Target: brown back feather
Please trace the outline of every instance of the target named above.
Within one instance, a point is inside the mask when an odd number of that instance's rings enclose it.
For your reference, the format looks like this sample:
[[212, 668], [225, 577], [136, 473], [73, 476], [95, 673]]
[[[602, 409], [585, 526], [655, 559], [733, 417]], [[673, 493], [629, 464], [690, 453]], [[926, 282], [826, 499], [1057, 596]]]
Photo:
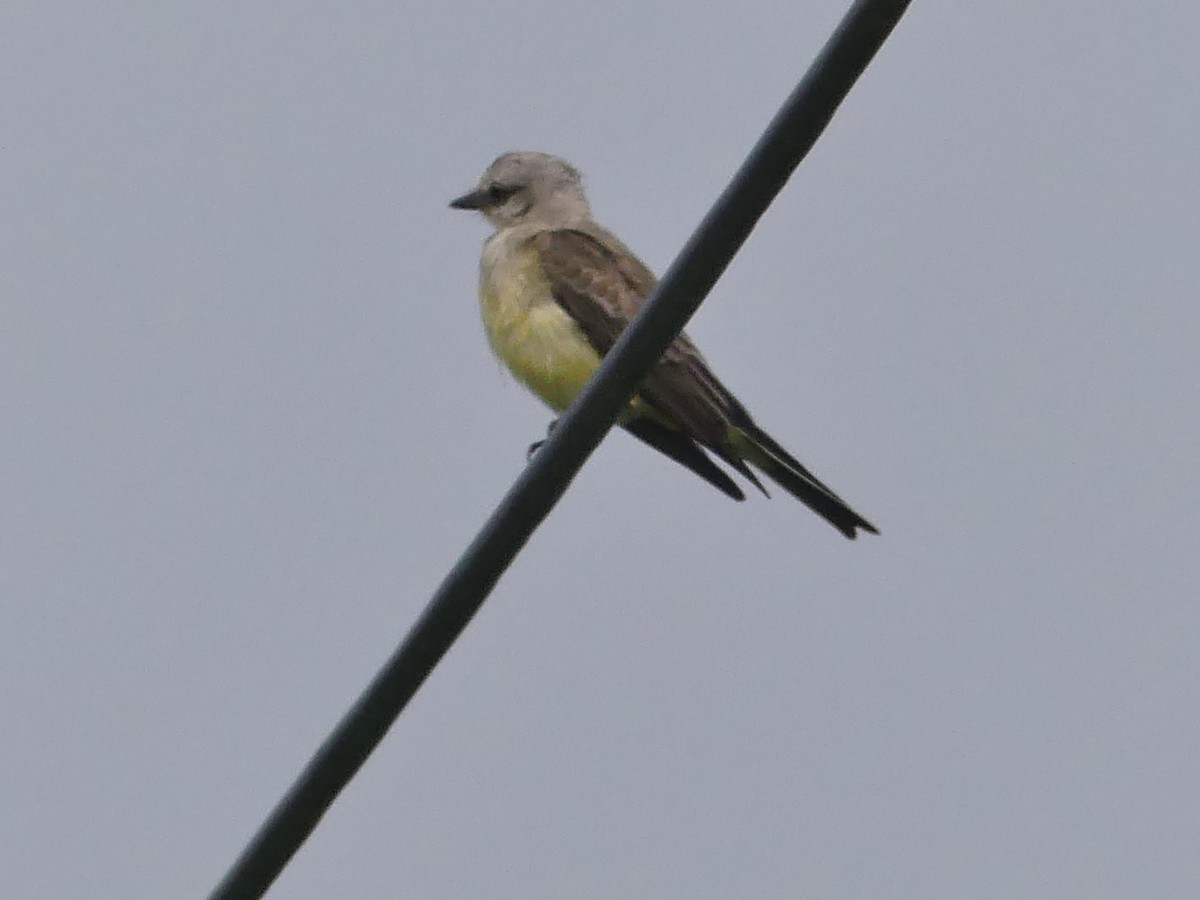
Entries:
[[[580, 230], [561, 229], [537, 233], [530, 242], [537, 249], [556, 302], [575, 320], [592, 346], [603, 356], [610, 349], [657, 283], [653, 274], [621, 244], [617, 253], [595, 237]], [[743, 408], [709, 369], [701, 354], [685, 335], [678, 336], [639, 386], [639, 395], [654, 408], [679, 424], [683, 431], [735, 464], [742, 463], [730, 448], [727, 427], [749, 419]]]

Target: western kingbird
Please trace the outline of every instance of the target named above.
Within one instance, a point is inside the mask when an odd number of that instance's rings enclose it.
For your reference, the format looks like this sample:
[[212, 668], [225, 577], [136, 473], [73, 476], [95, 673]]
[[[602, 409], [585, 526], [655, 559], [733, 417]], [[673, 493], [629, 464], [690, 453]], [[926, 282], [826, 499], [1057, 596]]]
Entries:
[[[483, 174], [474, 190], [450, 202], [454, 209], [479, 210], [496, 229], [482, 250], [479, 291], [485, 328], [491, 347], [511, 371], [557, 413], [567, 409], [657, 282], [652, 272], [617, 238], [593, 219], [578, 170], [557, 157], [537, 152], [515, 152], [499, 156]], [[749, 465], [757, 468], [851, 539], [858, 529], [879, 533], [758, 426], [738, 400], [717, 379], [691, 341], [681, 333], [647, 375], [619, 421], [627, 431], [688, 468], [732, 498], [743, 501], [745, 495], [731, 477], [704, 452], [706, 448], [767, 493]]]

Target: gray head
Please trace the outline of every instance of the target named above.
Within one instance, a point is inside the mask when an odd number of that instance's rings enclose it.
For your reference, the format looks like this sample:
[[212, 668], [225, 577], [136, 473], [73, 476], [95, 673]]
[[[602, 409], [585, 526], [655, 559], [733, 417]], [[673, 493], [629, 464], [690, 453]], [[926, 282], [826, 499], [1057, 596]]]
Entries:
[[580, 173], [564, 160], [548, 154], [530, 151], [510, 152], [497, 158], [482, 175], [475, 190], [450, 202], [452, 208], [479, 210], [498, 228], [526, 221], [560, 225], [590, 217], [590, 210], [583, 191]]

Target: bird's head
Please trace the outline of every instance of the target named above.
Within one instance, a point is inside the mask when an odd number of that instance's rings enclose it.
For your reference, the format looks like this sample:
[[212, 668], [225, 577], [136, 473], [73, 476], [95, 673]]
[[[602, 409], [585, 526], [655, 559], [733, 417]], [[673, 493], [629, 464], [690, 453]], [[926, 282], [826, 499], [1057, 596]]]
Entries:
[[495, 227], [500, 228], [531, 220], [555, 226], [569, 225], [570, 221], [591, 216], [578, 170], [560, 158], [540, 152], [521, 151], [502, 154], [484, 172], [474, 190], [452, 201], [449, 206], [456, 209], [479, 210]]

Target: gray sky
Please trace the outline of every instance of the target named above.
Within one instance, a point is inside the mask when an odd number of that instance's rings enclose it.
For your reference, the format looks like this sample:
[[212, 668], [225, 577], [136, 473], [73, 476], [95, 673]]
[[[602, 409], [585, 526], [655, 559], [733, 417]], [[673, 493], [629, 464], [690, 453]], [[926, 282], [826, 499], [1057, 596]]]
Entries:
[[[736, 503], [621, 434], [604, 444], [465, 635], [272, 891], [277, 898], [1182, 898], [1200, 891], [1200, 583], [1198, 141], [1197, 4], [974, 3], [918, 1], [689, 329], [711, 362], [763, 425], [884, 531], [851, 544], [788, 497]], [[844, 12], [842, 0], [701, 6], [680, 2], [187, 4], [11, 0], [0, 14], [0, 290], [0, 599], [0, 867], [7, 897], [197, 897], [209, 889], [399, 638], [512, 479], [550, 416], [488, 356], [473, 291], [484, 222], [446, 207], [501, 150], [539, 149], [562, 154], [584, 170], [597, 215], [662, 271]]]

